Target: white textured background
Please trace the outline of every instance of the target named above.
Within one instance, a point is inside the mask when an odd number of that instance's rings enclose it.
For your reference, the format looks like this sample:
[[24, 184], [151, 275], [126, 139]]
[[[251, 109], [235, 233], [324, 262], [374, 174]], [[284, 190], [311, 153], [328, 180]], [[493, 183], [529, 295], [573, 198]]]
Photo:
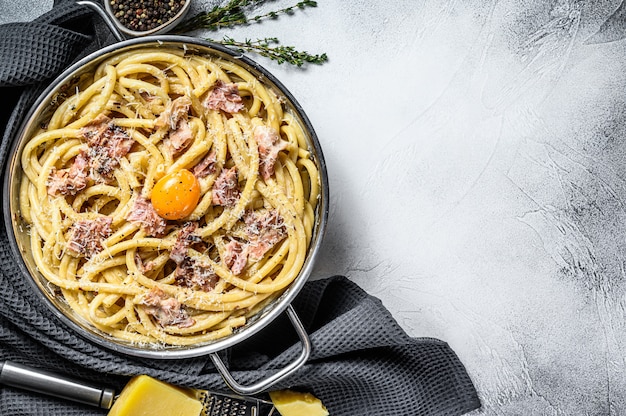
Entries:
[[[202, 35], [219, 39], [224, 33], [238, 39], [278, 36], [282, 42], [315, 53], [326, 52], [331, 59], [327, 64], [297, 69], [258, 59], [294, 93], [313, 122], [325, 152], [332, 194], [329, 227], [314, 277], [343, 273], [382, 300], [410, 335], [436, 337], [449, 342], [465, 364], [479, 392], [484, 407], [474, 415], [626, 415], [626, 254], [626, 112], [626, 40], [589, 45], [586, 41], [618, 7], [621, 1], [525, 0], [494, 1], [318, 0], [318, 7], [248, 27]], [[0, 23], [33, 18], [52, 4], [0, 0]], [[295, 4], [296, 0], [268, 2], [270, 8]], [[196, 1], [195, 11], [212, 2]]]

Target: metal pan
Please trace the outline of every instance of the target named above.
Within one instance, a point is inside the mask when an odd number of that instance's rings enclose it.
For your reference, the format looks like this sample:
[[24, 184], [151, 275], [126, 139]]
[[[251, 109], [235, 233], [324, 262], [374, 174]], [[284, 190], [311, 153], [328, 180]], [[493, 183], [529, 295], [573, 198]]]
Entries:
[[[177, 359], [209, 355], [229, 386], [239, 394], [253, 394], [265, 390], [274, 383], [296, 371], [304, 364], [310, 355], [311, 345], [307, 334], [290, 304], [303, 287], [311, 272], [320, 247], [327, 221], [329, 196], [326, 166], [320, 145], [314, 129], [299, 103], [281, 82], [260, 65], [252, 60], [218, 44], [183, 36], [158, 35], [122, 41], [104, 48], [82, 59], [63, 72], [42, 94], [26, 116], [13, 143], [5, 169], [3, 210], [5, 223], [12, 249], [22, 273], [53, 313], [61, 320], [80, 335], [108, 349], [132, 356], [159, 359]], [[306, 131], [308, 143], [321, 177], [321, 196], [316, 209], [316, 221], [306, 259], [300, 273], [280, 297], [276, 298], [246, 324], [227, 337], [199, 345], [183, 346], [141, 346], [115, 339], [93, 327], [74, 314], [66, 303], [52, 291], [44, 277], [37, 271], [29, 247], [29, 237], [20, 216], [18, 198], [21, 175], [20, 156], [25, 145], [35, 130], [53, 109], [55, 99], [64, 89], [72, 88], [73, 82], [82, 74], [94, 69], [102, 61], [116, 54], [129, 52], [144, 47], [170, 48], [232, 61], [245, 68], [280, 95], [284, 100], [286, 109], [299, 118]], [[269, 377], [250, 386], [243, 386], [233, 378], [217, 353], [233, 346], [259, 332], [283, 313], [287, 313], [302, 343], [302, 352], [295, 361]]]

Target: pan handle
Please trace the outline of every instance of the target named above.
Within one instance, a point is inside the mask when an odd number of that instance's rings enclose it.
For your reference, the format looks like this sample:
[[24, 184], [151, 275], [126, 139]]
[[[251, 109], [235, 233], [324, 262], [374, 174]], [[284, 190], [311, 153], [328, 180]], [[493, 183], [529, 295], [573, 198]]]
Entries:
[[286, 312], [299, 337], [302, 344], [302, 350], [298, 358], [282, 369], [268, 377], [252, 385], [246, 386], [240, 384], [234, 379], [217, 353], [208, 354], [227, 385], [234, 391], [239, 394], [246, 396], [254, 395], [264, 391], [279, 381], [294, 373], [303, 366], [310, 356], [312, 347], [309, 337], [305, 329], [292, 306], [289, 305]]
[[112, 17], [108, 14], [103, 5], [95, 1], [87, 0], [80, 0], [75, 2], [78, 4], [89, 7], [98, 13], [102, 19], [106, 24], [111, 31], [115, 38], [120, 42], [125, 40], [125, 37], [112, 20]]

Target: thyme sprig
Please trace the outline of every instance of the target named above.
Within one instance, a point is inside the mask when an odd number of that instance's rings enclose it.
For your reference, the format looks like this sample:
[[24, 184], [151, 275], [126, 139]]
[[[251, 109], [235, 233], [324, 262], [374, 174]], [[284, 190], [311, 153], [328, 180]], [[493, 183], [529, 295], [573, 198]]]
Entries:
[[226, 46], [231, 46], [241, 52], [253, 52], [270, 59], [275, 60], [278, 64], [287, 63], [300, 67], [306, 63], [322, 64], [329, 59], [325, 53], [313, 55], [305, 51], [298, 51], [292, 46], [279, 45], [279, 40], [273, 37], [258, 39], [255, 40], [247, 39], [243, 42], [237, 41], [232, 38], [225, 36], [222, 41], [216, 41]]
[[292, 15], [297, 10], [309, 7], [317, 7], [317, 2], [312, 0], [306, 0], [300, 1], [296, 4], [288, 7], [248, 17], [246, 13], [252, 8], [268, 1], [269, 0], [232, 0], [223, 6], [216, 6], [211, 10], [207, 12], [201, 12], [180, 24], [177, 30], [182, 32], [200, 29], [213, 30], [217, 30], [222, 28], [248, 24], [252, 22], [259, 22], [265, 19], [276, 19], [282, 14]]
[[304, 9], [307, 7], [317, 7], [317, 2], [312, 0], [305, 0], [297, 3], [297, 4], [281, 9], [273, 11], [268, 12], [264, 14], [257, 15], [249, 19], [249, 21], [258, 22], [265, 19], [276, 19], [282, 14], [290, 15], [295, 13], [298, 10]]
[[[254, 14], [250, 17], [251, 9], [270, 0], [231, 0], [223, 6], [216, 6], [209, 11], [199, 13], [177, 26], [177, 32], [187, 32], [202, 29], [216, 31], [220, 29], [260, 22], [267, 19], [276, 19], [281, 15], [291, 15], [300, 10], [310, 7], [317, 7], [317, 2], [313, 0], [302, 0], [291, 6], [259, 14]], [[242, 42], [225, 35], [222, 40], [210, 40], [224, 45], [232, 47], [242, 52], [252, 52], [276, 61], [280, 64], [287, 63], [298, 66], [302, 66], [306, 63], [322, 64], [328, 60], [327, 54], [311, 54], [305, 51], [298, 51], [295, 47], [280, 45], [278, 38], [272, 37], [254, 40], [247, 39]]]

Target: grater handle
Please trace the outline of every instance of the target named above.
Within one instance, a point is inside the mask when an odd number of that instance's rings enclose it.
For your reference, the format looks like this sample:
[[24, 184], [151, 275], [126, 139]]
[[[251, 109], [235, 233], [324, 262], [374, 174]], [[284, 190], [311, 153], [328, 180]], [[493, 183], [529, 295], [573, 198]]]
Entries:
[[296, 372], [299, 368], [303, 366], [310, 356], [312, 347], [309, 337], [305, 329], [292, 306], [289, 305], [286, 312], [299, 337], [302, 344], [302, 351], [298, 358], [282, 369], [268, 377], [250, 386], [245, 386], [238, 383], [229, 372], [224, 363], [217, 353], [211, 353], [210, 357], [227, 385], [230, 388], [237, 393], [246, 396], [254, 395], [264, 391], [279, 381]]
[[108, 409], [112, 406], [115, 395], [115, 391], [108, 388], [100, 388], [91, 386], [61, 375], [39, 369], [35, 369], [9, 361], [0, 362], [0, 383], [2, 384], [52, 396], [103, 408]]

